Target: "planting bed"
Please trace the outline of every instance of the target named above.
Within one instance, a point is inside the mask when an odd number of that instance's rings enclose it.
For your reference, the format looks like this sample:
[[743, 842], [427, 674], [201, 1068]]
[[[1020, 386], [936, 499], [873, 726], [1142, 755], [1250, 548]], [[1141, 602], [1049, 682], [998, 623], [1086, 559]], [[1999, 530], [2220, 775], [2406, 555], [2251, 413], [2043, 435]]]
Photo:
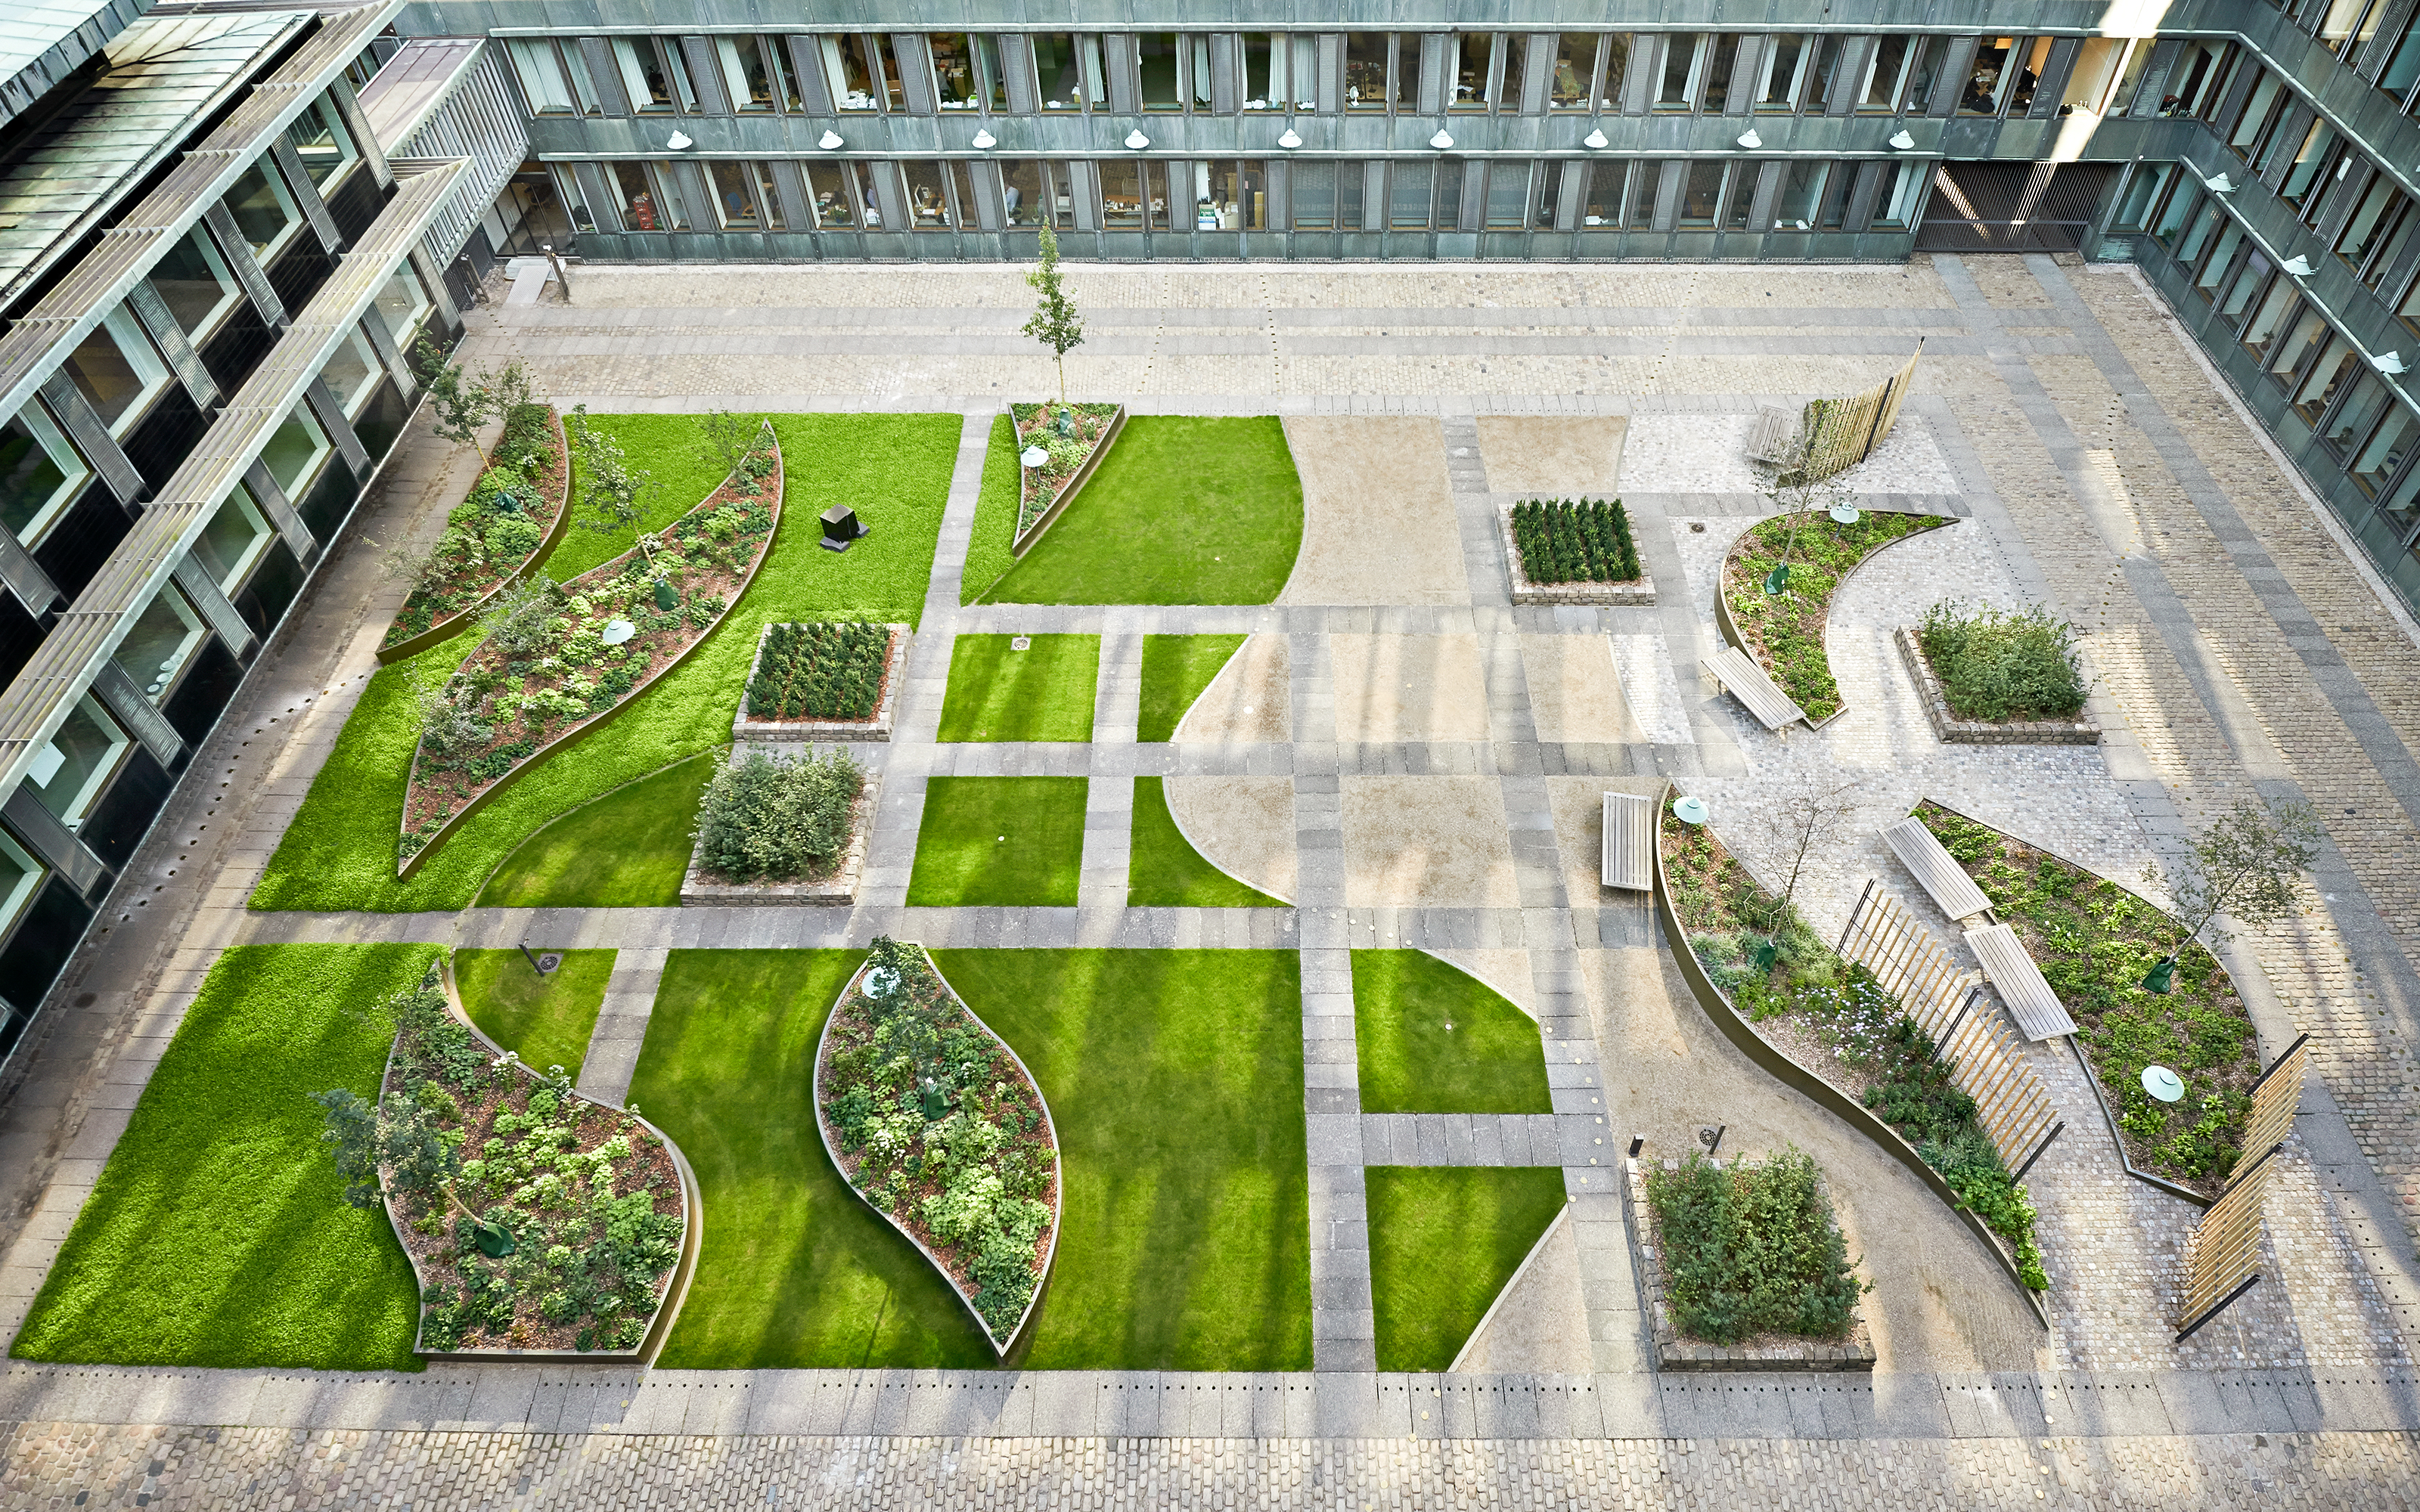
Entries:
[[1654, 587], [1639, 562], [1621, 501], [1531, 499], [1498, 508], [1498, 521], [1505, 542], [1514, 603], [1642, 606], [1654, 604]]
[[[1725, 560], [1718, 596], [1725, 634], [1761, 664], [1789, 697], [1818, 725], [1840, 711], [1842, 702], [1823, 647], [1829, 603], [1841, 581], [1872, 552], [1908, 536], [1954, 523], [1949, 517], [1867, 510], [1855, 524], [1838, 525], [1821, 513], [1767, 519], [1744, 532]], [[1763, 584], [1780, 563], [1787, 547], [1791, 572], [1785, 593], [1768, 596]]]
[[813, 1091], [826, 1151], [855, 1191], [912, 1242], [951, 1282], [999, 1353], [1005, 1353], [1030, 1318], [1055, 1250], [1061, 1206], [1058, 1143], [1046, 1101], [1022, 1061], [952, 990], [921, 947], [877, 936], [864, 966], [851, 978], [822, 1033]]
[[1638, 1159], [1625, 1160], [1626, 1175], [1659, 1370], [1871, 1371], [1878, 1356], [1855, 1304], [1867, 1287], [1856, 1279], [1818, 1168], [1805, 1154], [1791, 1150], [1764, 1159], [1714, 1160], [1697, 1154], [1642, 1172]]
[[[695, 842], [677, 899], [682, 905], [853, 904], [880, 795], [880, 770], [856, 767], [857, 788], [849, 802], [845, 831], [827, 858], [801, 865], [749, 868], [744, 862], [718, 866], [717, 854], [746, 856], [749, 849], [744, 837], [725, 838], [716, 813], [717, 795], [711, 784], [703, 798]], [[757, 755], [778, 764], [816, 759], [812, 746], [778, 754], [757, 748], [735, 747], [730, 763], [734, 781], [746, 777], [742, 764]], [[806, 826], [794, 812], [775, 812], [763, 817], [783, 838], [793, 841]]]
[[[1012, 549], [1020, 553], [1049, 525], [1056, 510], [1080, 482], [1089, 477], [1097, 455], [1116, 435], [1123, 407], [1113, 404], [1013, 404], [1010, 408], [1018, 453], [1039, 444], [1048, 455], [1040, 468], [1020, 468], [1019, 508]], [[1061, 436], [1054, 422], [1062, 409], [1070, 413], [1072, 435]]]
[[[501, 439], [468, 498], [448, 514], [448, 527], [434, 550], [429, 577], [412, 588], [385, 635], [377, 657], [381, 664], [402, 659], [456, 634], [502, 584], [533, 569], [561, 538], [567, 522], [568, 448], [559, 414], [547, 405], [519, 406], [507, 419]], [[499, 507], [498, 500], [509, 496], [516, 503], [510, 511]]]
[[734, 740], [889, 740], [912, 633], [909, 626], [850, 621], [821, 621], [803, 624], [769, 624], [764, 628], [733, 728]]
[[2080, 712], [2070, 717], [2013, 718], [1992, 720], [1962, 718], [1952, 708], [1941, 682], [1925, 655], [1915, 628], [1900, 626], [1894, 631], [1894, 640], [1916, 686], [1934, 735], [1945, 743], [1986, 745], [2034, 744], [2078, 745], [2098, 744], [2101, 733], [2097, 723]]
[[[2146, 993], [2139, 982], [2183, 933], [2170, 917], [2123, 887], [1928, 800], [1915, 811], [1991, 900], [1997, 917], [2013, 927], [2080, 1028], [2076, 1039], [2119, 1130], [2127, 1160], [2133, 1167], [2215, 1198], [2238, 1158], [2252, 1088], [2261, 1074], [2256, 1033], [2243, 1002], [2214, 955], [2196, 944], [2181, 952], [2169, 995]], [[2156, 1062], [2183, 1078], [2186, 1094], [2175, 1104], [2161, 1103], [2142, 1088], [2141, 1072]]]
[[[537, 758], [593, 729], [678, 663], [718, 625], [764, 562], [778, 522], [783, 484], [780, 450], [768, 428], [743, 464], [697, 506], [667, 528], [652, 550], [637, 548], [556, 588], [537, 656], [512, 655], [497, 633], [476, 649], [445, 685], [448, 698], [470, 712], [472, 736], [438, 749], [425, 734], [416, 747], [404, 798], [397, 872], [406, 876], [463, 820]], [[625, 625], [627, 640], [608, 645], [604, 634]]]

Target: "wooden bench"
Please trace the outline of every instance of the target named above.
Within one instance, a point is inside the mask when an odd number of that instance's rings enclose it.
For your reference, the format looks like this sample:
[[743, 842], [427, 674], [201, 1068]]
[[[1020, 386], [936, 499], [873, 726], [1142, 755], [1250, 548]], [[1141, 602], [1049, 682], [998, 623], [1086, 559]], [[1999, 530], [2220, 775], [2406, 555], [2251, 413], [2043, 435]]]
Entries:
[[1653, 887], [1654, 850], [1658, 817], [1654, 799], [1642, 795], [1610, 792], [1603, 794], [1603, 825], [1601, 881], [1604, 887], [1647, 891]]
[[1805, 442], [1801, 415], [1792, 409], [1768, 406], [1760, 409], [1751, 424], [1746, 443], [1747, 454], [1751, 458], [1785, 469], [1797, 467], [1805, 458]]
[[2076, 1033], [2077, 1026], [2068, 1010], [2049, 985], [2010, 925], [1996, 924], [1965, 932], [1964, 938], [2027, 1039], [2037, 1041]]
[[1701, 664], [1767, 731], [1778, 732], [1792, 721], [1808, 722], [1805, 712], [1784, 693], [1759, 664], [1737, 647], [1725, 646], [1713, 656], [1702, 659]]
[[1954, 921], [1990, 913], [1990, 901], [1920, 819], [1909, 815], [1882, 829], [1881, 838], [1947, 916]]

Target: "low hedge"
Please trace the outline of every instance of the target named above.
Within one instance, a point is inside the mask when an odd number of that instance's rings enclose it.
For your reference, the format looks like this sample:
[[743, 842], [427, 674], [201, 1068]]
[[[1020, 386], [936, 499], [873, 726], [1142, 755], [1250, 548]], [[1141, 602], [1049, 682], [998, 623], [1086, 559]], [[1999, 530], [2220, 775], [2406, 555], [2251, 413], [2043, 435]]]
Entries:
[[1869, 1285], [1858, 1280], [1829, 1203], [1822, 1192], [1822, 1173], [1811, 1158], [1792, 1148], [1758, 1165], [1723, 1165], [1696, 1153], [1674, 1169], [1651, 1169], [1645, 1176], [1647, 1197], [1661, 1242], [1666, 1301], [1680, 1333], [1726, 1347], [1759, 1334], [1776, 1333], [1823, 1339], [1843, 1338], [1854, 1323], [1855, 1304]]

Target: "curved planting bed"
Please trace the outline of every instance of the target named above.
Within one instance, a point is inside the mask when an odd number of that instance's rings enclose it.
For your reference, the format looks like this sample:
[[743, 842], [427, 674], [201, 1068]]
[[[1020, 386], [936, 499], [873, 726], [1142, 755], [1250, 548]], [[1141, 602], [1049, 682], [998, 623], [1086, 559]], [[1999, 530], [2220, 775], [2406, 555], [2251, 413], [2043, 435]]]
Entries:
[[[1095, 470], [1125, 421], [1124, 407], [1112, 404], [1011, 404], [1010, 411], [1020, 459], [1019, 510], [1011, 546], [1013, 555], [1021, 556], [1059, 516]], [[1038, 469], [1022, 467], [1021, 453], [1034, 446], [1041, 446], [1047, 459]], [[1055, 420], [1063, 409], [1070, 416], [1069, 434], [1060, 435]]]
[[[543, 1076], [504, 1053], [468, 1023], [453, 997], [449, 966], [397, 1002], [398, 1031], [381, 1087], [381, 1123], [453, 1146], [451, 1177], [414, 1185], [382, 1166], [385, 1208], [420, 1286], [422, 1309], [414, 1350], [435, 1359], [589, 1359], [651, 1362], [667, 1334], [696, 1265], [699, 1192], [686, 1162], [661, 1132], [628, 1112], [580, 1097], [561, 1072]], [[383, 1153], [409, 1160], [414, 1140], [388, 1137]]]
[[[1823, 646], [1830, 602], [1842, 582], [1873, 553], [1901, 539], [1957, 522], [1949, 517], [1867, 510], [1856, 523], [1842, 526], [1822, 513], [1767, 518], [1742, 533], [1725, 559], [1716, 594], [1719, 624], [1726, 640], [1756, 659], [1817, 727], [1842, 711], [1842, 703]], [[1785, 593], [1770, 596], [1763, 589], [1769, 577], [1782, 563], [1787, 548], [1790, 572]], [[1791, 521], [1798, 521], [1793, 541]]]
[[376, 655], [381, 665], [405, 659], [456, 634], [506, 584], [528, 575], [559, 543], [569, 522], [567, 444], [560, 415], [551, 407], [534, 404], [518, 408], [508, 419], [491, 458], [467, 499], [449, 513], [446, 530], [432, 551], [429, 574], [409, 594]]
[[397, 872], [409, 878], [433, 850], [528, 766], [608, 719], [699, 646], [737, 602], [762, 565], [778, 524], [783, 488], [782, 459], [769, 424], [740, 465], [697, 506], [639, 547], [561, 585], [549, 584], [505, 625], [495, 628], [447, 682], [440, 696], [442, 717], [425, 721], [404, 795]]
[[844, 989], [819, 1041], [814, 1088], [819, 1132], [830, 1158], [857, 1193], [901, 1232], [947, 1277], [999, 1354], [1004, 1355], [1031, 1319], [1054, 1255], [1063, 1202], [1055, 1126], [1037, 1085], [1019, 1057], [953, 992], [921, 946], [877, 937], [866, 962]]

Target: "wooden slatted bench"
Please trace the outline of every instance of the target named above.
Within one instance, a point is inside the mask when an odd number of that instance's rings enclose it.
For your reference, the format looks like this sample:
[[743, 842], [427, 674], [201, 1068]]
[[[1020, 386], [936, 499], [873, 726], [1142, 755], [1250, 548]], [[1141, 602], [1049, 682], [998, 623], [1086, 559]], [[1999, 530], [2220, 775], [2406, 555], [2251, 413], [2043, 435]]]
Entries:
[[1654, 799], [1642, 795], [1610, 792], [1603, 794], [1602, 886], [1645, 891], [1652, 889], [1657, 814]]
[[1965, 940], [2027, 1039], [2037, 1041], [2075, 1033], [2078, 1027], [2067, 1009], [2049, 985], [2010, 925], [1996, 924], [1965, 932]]
[[1725, 646], [1713, 656], [1703, 659], [1700, 664], [1769, 731], [1778, 732], [1792, 721], [1807, 722], [1806, 713], [1783, 692], [1760, 665], [1736, 647]]
[[1950, 920], [1959, 921], [1978, 915], [1990, 915], [1991, 902], [1921, 820], [1909, 815], [1882, 829], [1881, 838]]

